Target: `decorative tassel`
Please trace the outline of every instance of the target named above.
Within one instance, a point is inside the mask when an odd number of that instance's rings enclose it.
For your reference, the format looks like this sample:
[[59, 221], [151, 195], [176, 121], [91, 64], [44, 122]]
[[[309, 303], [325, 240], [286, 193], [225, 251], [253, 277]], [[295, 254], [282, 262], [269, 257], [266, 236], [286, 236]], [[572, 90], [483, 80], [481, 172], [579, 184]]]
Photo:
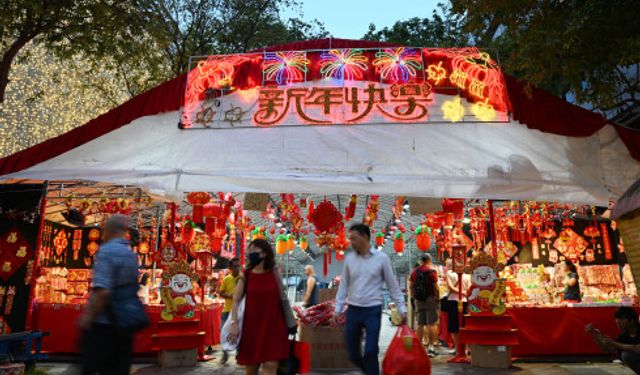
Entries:
[[323, 277], [325, 277], [326, 278], [328, 274], [328, 265], [327, 252], [324, 252], [323, 257], [324, 258], [323, 265]]

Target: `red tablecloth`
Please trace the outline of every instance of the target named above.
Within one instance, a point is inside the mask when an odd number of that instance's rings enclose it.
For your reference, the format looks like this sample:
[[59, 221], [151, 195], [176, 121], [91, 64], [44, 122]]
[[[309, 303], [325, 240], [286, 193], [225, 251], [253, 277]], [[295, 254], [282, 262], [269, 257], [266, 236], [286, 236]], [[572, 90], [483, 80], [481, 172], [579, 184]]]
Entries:
[[[585, 326], [591, 322], [605, 334], [615, 339], [619, 334], [613, 315], [617, 307], [604, 307], [595, 307], [521, 308], [512, 308], [508, 310], [514, 322], [514, 328], [518, 329], [519, 345], [512, 348], [513, 357], [564, 356], [602, 355], [604, 354], [593, 340], [589, 334], [585, 332]], [[447, 341], [451, 338], [447, 331], [446, 313], [441, 313], [440, 327], [440, 340]]]
[[[84, 305], [56, 304], [38, 304], [33, 317], [33, 329], [52, 332], [50, 336], [43, 339], [42, 351], [53, 353], [78, 353], [80, 333], [77, 328], [76, 322], [84, 309]], [[220, 337], [221, 305], [215, 304], [206, 306], [204, 312], [197, 311], [195, 318], [200, 320], [200, 328], [205, 331], [204, 346], [219, 345]], [[146, 354], [151, 353], [152, 343], [151, 336], [155, 330], [155, 322], [160, 321], [160, 313], [164, 307], [156, 305], [147, 307], [147, 311], [153, 324], [145, 330], [135, 335], [134, 342], [134, 354]]]
[[562, 307], [558, 308], [513, 308], [509, 310], [515, 326], [519, 331], [519, 340], [520, 344], [512, 349], [513, 356], [528, 357], [537, 356], [560, 355], [568, 356], [575, 355], [600, 355], [604, 354], [584, 328], [587, 324], [592, 323], [605, 334], [615, 339], [620, 333], [615, 323], [613, 315], [617, 307]]

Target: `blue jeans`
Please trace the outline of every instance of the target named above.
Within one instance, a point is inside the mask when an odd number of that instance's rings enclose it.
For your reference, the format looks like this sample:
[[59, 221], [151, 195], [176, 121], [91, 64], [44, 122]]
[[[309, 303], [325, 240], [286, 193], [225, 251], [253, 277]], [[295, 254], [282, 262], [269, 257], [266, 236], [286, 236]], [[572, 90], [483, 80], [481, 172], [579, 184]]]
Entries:
[[[366, 307], [349, 306], [346, 315], [346, 319], [345, 334], [346, 344], [350, 360], [367, 375], [379, 375], [380, 372], [378, 360], [379, 348], [378, 344], [381, 326], [382, 306]], [[364, 349], [364, 356], [362, 355], [361, 346], [362, 330], [366, 331], [366, 337]]]

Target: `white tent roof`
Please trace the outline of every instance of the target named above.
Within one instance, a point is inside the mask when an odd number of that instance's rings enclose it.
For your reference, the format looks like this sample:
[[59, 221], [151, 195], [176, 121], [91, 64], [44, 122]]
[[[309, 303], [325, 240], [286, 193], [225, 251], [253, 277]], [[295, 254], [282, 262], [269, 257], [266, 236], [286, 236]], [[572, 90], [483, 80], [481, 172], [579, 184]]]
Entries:
[[[210, 130], [179, 130], [180, 111], [175, 109], [163, 112], [160, 105], [157, 110], [149, 109], [109, 131], [38, 162], [28, 162], [30, 157], [69, 140], [64, 136], [39, 148], [0, 161], [3, 177], [48, 180], [89, 180], [141, 186], [152, 192], [174, 197], [188, 191], [281, 192], [327, 194], [370, 194], [445, 197], [566, 201], [607, 206], [610, 199], [617, 197], [640, 176], [640, 163], [631, 157], [613, 126], [607, 125], [587, 137], [569, 137], [532, 129], [512, 119], [505, 123], [480, 123], [374, 124], [351, 126], [285, 126], [269, 128], [246, 127]], [[147, 95], [162, 96], [166, 85]]]

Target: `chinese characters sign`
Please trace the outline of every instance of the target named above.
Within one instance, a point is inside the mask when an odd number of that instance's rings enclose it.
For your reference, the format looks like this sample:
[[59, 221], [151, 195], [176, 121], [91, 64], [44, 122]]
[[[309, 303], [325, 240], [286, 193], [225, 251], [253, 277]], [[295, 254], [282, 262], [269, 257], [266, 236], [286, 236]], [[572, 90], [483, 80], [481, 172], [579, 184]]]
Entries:
[[451, 49], [427, 49], [398, 47], [383, 49], [349, 49], [318, 51], [294, 51], [257, 53], [222, 56], [211, 56], [196, 62], [188, 74], [181, 128], [211, 128], [271, 127], [282, 125], [336, 125], [453, 122], [508, 122], [508, 106], [503, 76], [496, 62], [486, 53], [473, 48]]

